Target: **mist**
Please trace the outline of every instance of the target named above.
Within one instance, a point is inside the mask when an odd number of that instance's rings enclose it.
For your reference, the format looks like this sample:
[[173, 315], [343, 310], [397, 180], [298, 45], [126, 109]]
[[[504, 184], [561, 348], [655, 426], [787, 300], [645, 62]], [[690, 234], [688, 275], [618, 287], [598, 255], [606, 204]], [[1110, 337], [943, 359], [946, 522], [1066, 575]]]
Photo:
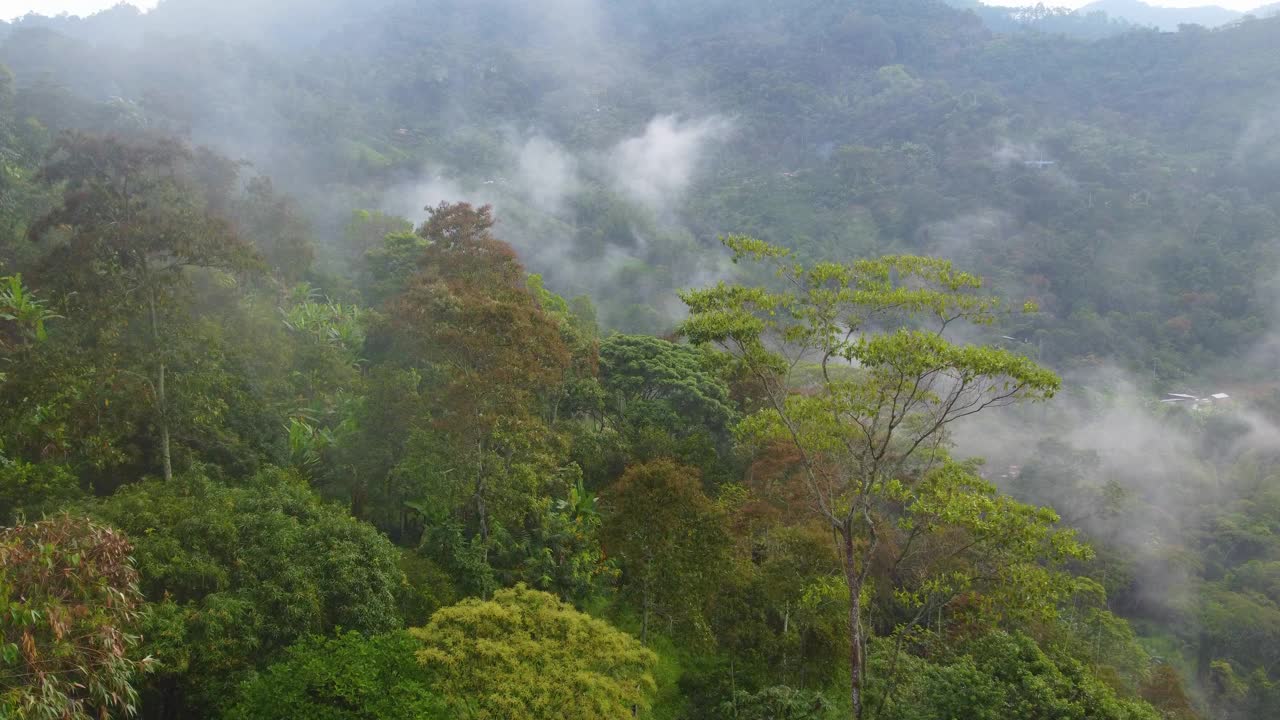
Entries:
[[726, 119], [715, 117], [686, 122], [672, 116], [659, 116], [650, 121], [642, 135], [624, 140], [615, 147], [610, 157], [610, 171], [618, 188], [631, 199], [658, 213], [670, 212], [676, 202], [686, 192], [711, 144], [727, 141], [733, 125]]
[[[24, 277], [54, 330], [16, 329], [17, 310], [0, 311], [0, 481], [24, 472], [15, 488], [55, 486], [86, 502], [174, 465], [244, 486], [260, 468], [280, 466], [416, 560], [440, 592], [424, 593], [413, 613], [531, 579], [633, 631], [638, 624], [680, 651], [661, 717], [709, 717], [759, 698], [837, 696], [849, 596], [831, 593], [811, 515], [755, 498], [747, 447], [723, 427], [700, 427], [695, 406], [723, 404], [744, 419], [761, 409], [761, 392], [714, 355], [694, 356], [674, 332], [689, 312], [677, 293], [718, 283], [785, 288], [770, 270], [735, 261], [719, 240], [740, 233], [789, 249], [799, 265], [917, 254], [949, 260], [1002, 302], [991, 324], [948, 326], [949, 340], [1017, 352], [1063, 378], [1053, 401], [982, 414], [952, 427], [957, 456], [984, 459], [982, 475], [1016, 499], [1049, 507], [1097, 553], [1062, 570], [1105, 587], [1097, 612], [1139, 661], [1111, 666], [1095, 627], [1076, 626], [1074, 595], [1038, 626], [1003, 618], [981, 632], [1025, 639], [1091, 679], [1077, 688], [1123, 698], [1178, 720], [1264, 720], [1280, 698], [1280, 657], [1254, 652], [1249, 634], [1280, 638], [1280, 564], [1280, 336], [1280, 20], [1210, 11], [1224, 23], [1209, 28], [1157, 11], [1162, 30], [1119, 16], [1154, 10], [1112, 2], [1113, 17], [1077, 16], [1027, 3], [1004, 12], [963, 0], [854, 0], [803, 4], [760, 0], [163, 0], [145, 13], [121, 6], [80, 18], [31, 16], [0, 25], [0, 190], [0, 278]], [[184, 227], [235, 229], [261, 278], [194, 269], [174, 278], [175, 356], [140, 353], [161, 334], [131, 336], [147, 323], [124, 313], [132, 299], [76, 306], [113, 265], [92, 252], [55, 266], [71, 242], [116, 237], [80, 217], [44, 224], [85, 177], [44, 181], [80, 138], [108, 138], [126, 147], [191, 147], [191, 156], [149, 178], [180, 177], [195, 189], [150, 200], [172, 224], [145, 237], [160, 243]], [[606, 500], [633, 467], [667, 460], [677, 464], [687, 505], [654, 503], [722, 527], [727, 559], [680, 566], [740, 572], [686, 606], [676, 593], [635, 603], [637, 569], [601, 540], [617, 509]], [[466, 291], [410, 312], [406, 304], [448, 286], [438, 277], [406, 293], [430, 252], [405, 233], [449, 203], [492, 207], [495, 237], [565, 302], [531, 308], [523, 283], [489, 292], [487, 267], [470, 267]], [[924, 702], [933, 681], [981, 664], [959, 601], [921, 619], [901, 702]], [[885, 573], [868, 608], [868, 657], [880, 664], [911, 589]], [[469, 464], [495, 474], [473, 485], [510, 496], [421, 511], [468, 468], [442, 467], [482, 446], [493, 453]], [[455, 300], [515, 321], [485, 333], [396, 335], [456, 310]], [[639, 401], [600, 354], [617, 333], [654, 362]], [[136, 376], [154, 372], [153, 355], [191, 413], [162, 441], [149, 434], [169, 419]], [[487, 425], [453, 420], [491, 402], [509, 411], [513, 437], [446, 438]], [[500, 360], [474, 373], [511, 385], [482, 398], [468, 381], [447, 386], [450, 362], [461, 357]], [[284, 641], [229, 680], [225, 688], [265, 674]], [[916, 718], [965, 714], [936, 704], [903, 709]], [[492, 526], [484, 513], [529, 504]], [[539, 375], [573, 382], [528, 389]], [[1184, 693], [1188, 708], [1154, 705]], [[1040, 554], [1027, 567], [1062, 569]]]

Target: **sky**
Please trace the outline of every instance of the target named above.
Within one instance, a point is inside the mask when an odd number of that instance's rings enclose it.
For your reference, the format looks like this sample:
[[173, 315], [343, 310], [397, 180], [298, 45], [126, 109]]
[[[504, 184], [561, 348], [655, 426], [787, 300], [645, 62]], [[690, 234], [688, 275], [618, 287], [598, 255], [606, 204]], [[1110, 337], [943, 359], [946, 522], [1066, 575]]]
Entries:
[[[9, 19], [21, 16], [33, 11], [45, 15], [56, 15], [64, 12], [79, 15], [89, 14], [118, 4], [121, 0], [0, 0], [0, 18]], [[156, 6], [157, 0], [129, 0], [129, 4], [145, 9]]]
[[[81, 15], [88, 14], [117, 4], [120, 0], [0, 0], [0, 18], [11, 19], [33, 11], [46, 15], [55, 15], [64, 12]], [[1153, 4], [1175, 7], [1188, 7], [1214, 4], [1242, 11], [1246, 11], [1265, 4], [1266, 0], [1164, 0], [1159, 2], [1147, 1]], [[1052, 0], [1045, 4], [1078, 7], [1087, 4], [1093, 0]], [[128, 0], [132, 4], [144, 9], [152, 8], [159, 0]], [[1017, 5], [1022, 3], [1003, 0], [999, 4]], [[1025, 4], [1035, 4], [1029, 0]]]
[[[1144, 0], [1147, 4], [1168, 7], [1192, 7], [1216, 5], [1242, 12], [1248, 11], [1267, 4], [1269, 0]], [[1089, 4], [1095, 0], [1043, 0], [1047, 6], [1062, 6], [1076, 8]], [[1031, 0], [1017, 1], [1000, 0], [1000, 2], [992, 2], [988, 0], [983, 0], [989, 4], [996, 4], [1013, 6], [1022, 5], [1033, 5], [1037, 3]]]

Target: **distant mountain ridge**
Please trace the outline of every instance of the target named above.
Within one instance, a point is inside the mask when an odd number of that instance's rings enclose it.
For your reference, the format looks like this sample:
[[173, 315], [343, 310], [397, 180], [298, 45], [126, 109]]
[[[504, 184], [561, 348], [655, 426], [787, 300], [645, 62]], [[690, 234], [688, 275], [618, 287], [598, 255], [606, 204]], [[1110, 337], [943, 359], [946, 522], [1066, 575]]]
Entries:
[[945, 0], [950, 6], [974, 12], [992, 32], [1005, 34], [1031, 31], [1065, 36], [1088, 40], [1095, 40], [1143, 28], [1119, 17], [1113, 17], [1102, 11], [1083, 12], [1060, 7], [1048, 7], [1043, 4], [1033, 5], [1007, 5], [981, 2], [977, 0]]
[[1081, 14], [1096, 12], [1104, 12], [1111, 17], [1142, 26], [1156, 27], [1165, 31], [1176, 31], [1179, 25], [1196, 24], [1208, 27], [1216, 27], [1224, 25], [1244, 17], [1244, 13], [1213, 5], [1187, 8], [1176, 8], [1151, 5], [1140, 0], [1098, 0], [1076, 11]]

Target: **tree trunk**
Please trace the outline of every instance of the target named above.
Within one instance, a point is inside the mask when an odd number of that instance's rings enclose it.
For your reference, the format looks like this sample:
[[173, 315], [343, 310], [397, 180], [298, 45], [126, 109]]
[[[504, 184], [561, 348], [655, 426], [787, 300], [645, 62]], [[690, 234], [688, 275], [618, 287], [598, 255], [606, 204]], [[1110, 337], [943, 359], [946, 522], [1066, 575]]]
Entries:
[[159, 372], [157, 390], [161, 439], [161, 456], [164, 480], [168, 482], [172, 481], [173, 474], [171, 456], [170, 430], [169, 426], [165, 387], [166, 377], [166, 367], [163, 361], [159, 364]]
[[[155, 389], [158, 421], [160, 431], [161, 459], [164, 479], [167, 483], [172, 481], [173, 473], [172, 469], [170, 432], [166, 390], [166, 364], [162, 358], [159, 363], [157, 381]], [[164, 351], [159, 334], [154, 287], [149, 294], [149, 307], [155, 353], [160, 356]]]
[[487, 516], [486, 491], [483, 475], [477, 479], [475, 494], [475, 501], [478, 520], [478, 530], [482, 542], [485, 562], [487, 563], [488, 559], [489, 545], [489, 528]]
[[367, 505], [368, 491], [367, 483], [360, 479], [359, 471], [353, 468], [351, 472], [356, 479], [351, 488], [350, 506], [352, 516], [362, 520], [366, 519], [365, 514]]
[[477, 441], [478, 463], [475, 482], [474, 499], [476, 508], [479, 534], [483, 545], [483, 560], [487, 565], [489, 554], [489, 528], [487, 516], [485, 470], [485, 454], [486, 450], [484, 440]]
[[642, 614], [641, 643], [647, 645], [647, 638], [650, 614], [649, 585], [647, 581], [644, 584], [642, 603]]
[[842, 532], [845, 574], [850, 599], [849, 618], [849, 654], [851, 715], [854, 720], [863, 720], [863, 684], [865, 676], [864, 633], [861, 616], [861, 592], [864, 579], [858, 568], [855, 553], [853, 533], [846, 527]]

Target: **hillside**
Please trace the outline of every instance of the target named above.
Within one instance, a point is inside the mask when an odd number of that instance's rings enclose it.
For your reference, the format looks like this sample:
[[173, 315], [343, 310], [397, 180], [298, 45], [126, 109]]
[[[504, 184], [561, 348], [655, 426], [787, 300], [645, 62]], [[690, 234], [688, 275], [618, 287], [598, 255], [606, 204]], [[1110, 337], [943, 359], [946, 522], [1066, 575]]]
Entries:
[[[244, 22], [233, 3], [200, 20], [203, 41], [148, 34], [134, 47], [69, 46], [55, 35], [22, 26], [1, 54], [25, 88], [44, 81], [99, 103], [118, 97], [155, 126], [171, 128], [251, 161], [303, 199], [327, 234], [341, 227], [344, 206], [380, 205], [405, 214], [445, 195], [500, 200], [498, 211], [559, 237], [548, 259], [528, 258], [555, 283], [574, 292], [611, 288], [606, 317], [626, 327], [659, 327], [664, 319], [646, 309], [649, 289], [686, 286], [701, 262], [680, 254], [720, 232], [743, 228], [769, 237], [787, 237], [818, 254], [846, 242], [842, 228], [857, 227], [864, 247], [948, 250], [935, 239], [978, 213], [1006, 218], [995, 246], [967, 248], [1010, 293], [1026, 293], [1030, 276], [1048, 278], [1043, 328], [1050, 358], [1099, 353], [1133, 365], [1163, 353], [1162, 376], [1198, 373], [1246, 346], [1249, 321], [1264, 305], [1249, 289], [1265, 229], [1245, 240], [1239, 266], [1217, 266], [1192, 289], [1172, 277], [1203, 265], [1174, 219], [1213, 197], [1222, 212], [1270, 215], [1265, 97], [1275, 97], [1277, 69], [1264, 49], [1274, 28], [1260, 21], [1219, 34], [1175, 36], [1120, 35], [1096, 46], [1064, 40], [992, 37], [973, 16], [930, 2], [863, 4], [852, 13], [840, 3], [817, 3], [804, 11], [708, 2], [684, 11], [658, 3], [574, 13], [585, 26], [567, 30], [496, 0], [470, 11], [445, 3], [412, 11], [390, 0], [359, 8], [335, 0], [313, 10], [305, 36], [284, 28], [292, 9], [282, 4], [254, 20], [256, 31], [282, 33], [271, 45], [230, 45], [216, 38]], [[657, 141], [662, 124], [692, 152], [670, 178], [643, 178], [638, 184], [662, 186], [645, 198], [618, 193], [615, 149], [628, 140]], [[519, 178], [525, 144], [545, 139], [578, 176], [555, 212], [491, 180]], [[1138, 261], [1173, 265], [1150, 279], [1155, 295], [1120, 297], [1108, 246], [1134, 234], [1165, 237], [1173, 250]], [[1067, 222], [1072, 235], [1106, 227], [1103, 246], [1082, 257], [1009, 266], [1001, 244], [1026, 244], [1037, 232]], [[172, 0], [139, 22], [182, 34], [191, 2]], [[859, 185], [857, 163], [925, 164], [902, 178]], [[1188, 308], [1175, 299], [1189, 291], [1222, 295], [1227, 286], [1242, 290], [1227, 319], [1224, 306]], [[1049, 174], [1026, 175], [1021, 156], [1060, 162]], [[563, 253], [603, 265], [578, 274], [553, 259]], [[646, 277], [612, 275], [628, 256], [647, 265]], [[466, 41], [483, 11], [487, 44]], [[338, 31], [349, 34], [340, 62], [329, 52]], [[1134, 197], [1152, 197], [1150, 207], [1098, 197]], [[1085, 331], [1081, 310], [1096, 318], [1097, 328]], [[1189, 336], [1168, 331], [1190, 319]], [[1131, 319], [1149, 315], [1154, 322], [1137, 328]], [[54, 126], [85, 120], [49, 117]]]
[[[1035, 716], [1127, 720], [1264, 720], [1277, 700], [1280, 626], [1280, 284], [1280, 18], [1104, 0], [1075, 13], [935, 0], [280, 0], [165, 0], [149, 14], [122, 6], [85, 19], [26, 17], [0, 30], [0, 254], [0, 521], [64, 510], [122, 529], [135, 543], [145, 651], [167, 663], [141, 683], [143, 718], [306, 717], [322, 705], [363, 717], [504, 717], [504, 692], [535, 708], [573, 694], [555, 683], [592, 671], [592, 703], [656, 718], [850, 717], [850, 657], [868, 656], [868, 718], [995, 717], [1016, 704]], [[565, 637], [519, 636], [508, 670], [449, 674], [483, 661], [465, 643], [523, 612], [554, 618]], [[847, 282], [833, 333], [823, 298]], [[992, 378], [992, 404], [969, 396], [972, 378]], [[879, 493], [830, 484], [861, 472]], [[520, 664], [544, 656], [563, 664], [543, 674]], [[29, 549], [22, 533], [0, 538], [5, 553]], [[789, 247], [781, 283], [767, 263]], [[894, 429], [937, 433], [890, 444]], [[428, 673], [411, 649], [432, 642]], [[867, 637], [851, 632], [863, 602]]]

